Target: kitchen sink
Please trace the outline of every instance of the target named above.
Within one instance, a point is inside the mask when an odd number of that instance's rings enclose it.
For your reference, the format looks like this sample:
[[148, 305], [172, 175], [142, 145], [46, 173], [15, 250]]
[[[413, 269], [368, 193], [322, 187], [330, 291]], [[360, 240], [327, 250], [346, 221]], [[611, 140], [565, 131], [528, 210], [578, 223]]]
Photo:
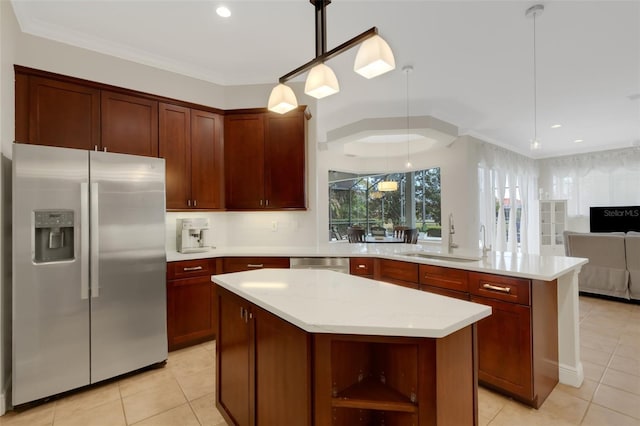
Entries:
[[472, 262], [480, 260], [480, 257], [462, 256], [443, 254], [434, 253], [414, 252], [410, 252], [406, 253], [402, 253], [402, 255], [410, 257], [414, 257], [428, 259], [444, 260], [448, 261], [459, 262]]

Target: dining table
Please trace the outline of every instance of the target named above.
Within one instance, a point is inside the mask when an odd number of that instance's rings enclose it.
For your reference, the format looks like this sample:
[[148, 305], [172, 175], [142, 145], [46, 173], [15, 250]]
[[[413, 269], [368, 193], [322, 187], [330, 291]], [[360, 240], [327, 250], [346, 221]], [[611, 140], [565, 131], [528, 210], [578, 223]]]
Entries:
[[402, 238], [399, 238], [391, 236], [372, 236], [368, 235], [366, 236], [365, 237], [365, 243], [403, 243], [406, 241]]

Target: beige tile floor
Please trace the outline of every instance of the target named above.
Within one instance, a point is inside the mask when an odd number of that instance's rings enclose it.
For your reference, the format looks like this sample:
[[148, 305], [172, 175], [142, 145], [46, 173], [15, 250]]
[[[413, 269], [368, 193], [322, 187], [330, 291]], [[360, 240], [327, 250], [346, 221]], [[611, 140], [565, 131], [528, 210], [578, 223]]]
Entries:
[[[580, 296], [580, 316], [581, 350], [585, 373], [585, 381], [580, 389], [559, 384], [538, 411], [485, 389], [479, 388], [479, 426], [575, 425], [594, 426], [640, 426], [640, 306]], [[112, 426], [129, 425], [152, 426], [218, 426], [227, 425], [215, 407], [214, 342], [209, 342], [171, 353], [165, 368], [149, 371], [80, 392], [19, 412], [11, 411], [0, 418], [0, 426], [22, 425], [27, 426]]]

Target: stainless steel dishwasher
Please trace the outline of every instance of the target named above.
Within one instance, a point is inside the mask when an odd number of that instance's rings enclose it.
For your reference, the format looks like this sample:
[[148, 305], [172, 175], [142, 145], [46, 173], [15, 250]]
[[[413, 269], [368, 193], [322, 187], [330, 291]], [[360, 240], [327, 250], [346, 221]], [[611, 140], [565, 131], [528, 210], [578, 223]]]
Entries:
[[320, 269], [331, 270], [344, 273], [349, 274], [349, 257], [292, 257], [290, 260], [290, 269]]

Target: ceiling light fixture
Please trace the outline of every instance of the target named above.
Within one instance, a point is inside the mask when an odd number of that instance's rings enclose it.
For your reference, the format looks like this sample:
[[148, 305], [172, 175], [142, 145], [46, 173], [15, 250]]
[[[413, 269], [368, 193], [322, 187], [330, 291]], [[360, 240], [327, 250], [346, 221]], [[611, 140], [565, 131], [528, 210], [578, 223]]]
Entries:
[[575, 138], [574, 143], [580, 143], [584, 141], [583, 139], [576, 139]]
[[402, 70], [406, 75], [406, 131], [407, 153], [407, 160], [405, 164], [406, 168], [411, 168], [412, 164], [410, 160], [410, 149], [409, 126], [409, 75], [413, 70], [413, 66], [407, 65], [402, 68]]
[[534, 113], [534, 136], [530, 144], [530, 150], [541, 150], [541, 144], [537, 136], [537, 72], [536, 65], [537, 67], [536, 58], [536, 17], [544, 12], [544, 6], [540, 4], [529, 7], [524, 14], [528, 17], [533, 17], [533, 83]]
[[297, 100], [292, 90], [285, 83], [310, 69], [305, 85], [305, 93], [319, 99], [338, 92], [339, 86], [335, 73], [324, 62], [348, 50], [357, 45], [361, 44], [354, 63], [354, 71], [367, 78], [372, 78], [395, 69], [395, 62], [392, 51], [386, 41], [379, 36], [377, 27], [373, 27], [329, 51], [326, 50], [326, 21], [325, 12], [326, 6], [330, 4], [332, 0], [309, 0], [315, 6], [315, 25], [316, 57], [312, 60], [279, 78], [279, 83], [271, 92], [268, 103], [268, 110], [283, 114], [297, 107]]
[[550, 127], [553, 129], [560, 128], [563, 126], [560, 124], [555, 124]]
[[231, 16], [231, 12], [228, 8], [224, 6], [221, 6], [216, 9], [216, 12], [220, 17], [227, 18]]

